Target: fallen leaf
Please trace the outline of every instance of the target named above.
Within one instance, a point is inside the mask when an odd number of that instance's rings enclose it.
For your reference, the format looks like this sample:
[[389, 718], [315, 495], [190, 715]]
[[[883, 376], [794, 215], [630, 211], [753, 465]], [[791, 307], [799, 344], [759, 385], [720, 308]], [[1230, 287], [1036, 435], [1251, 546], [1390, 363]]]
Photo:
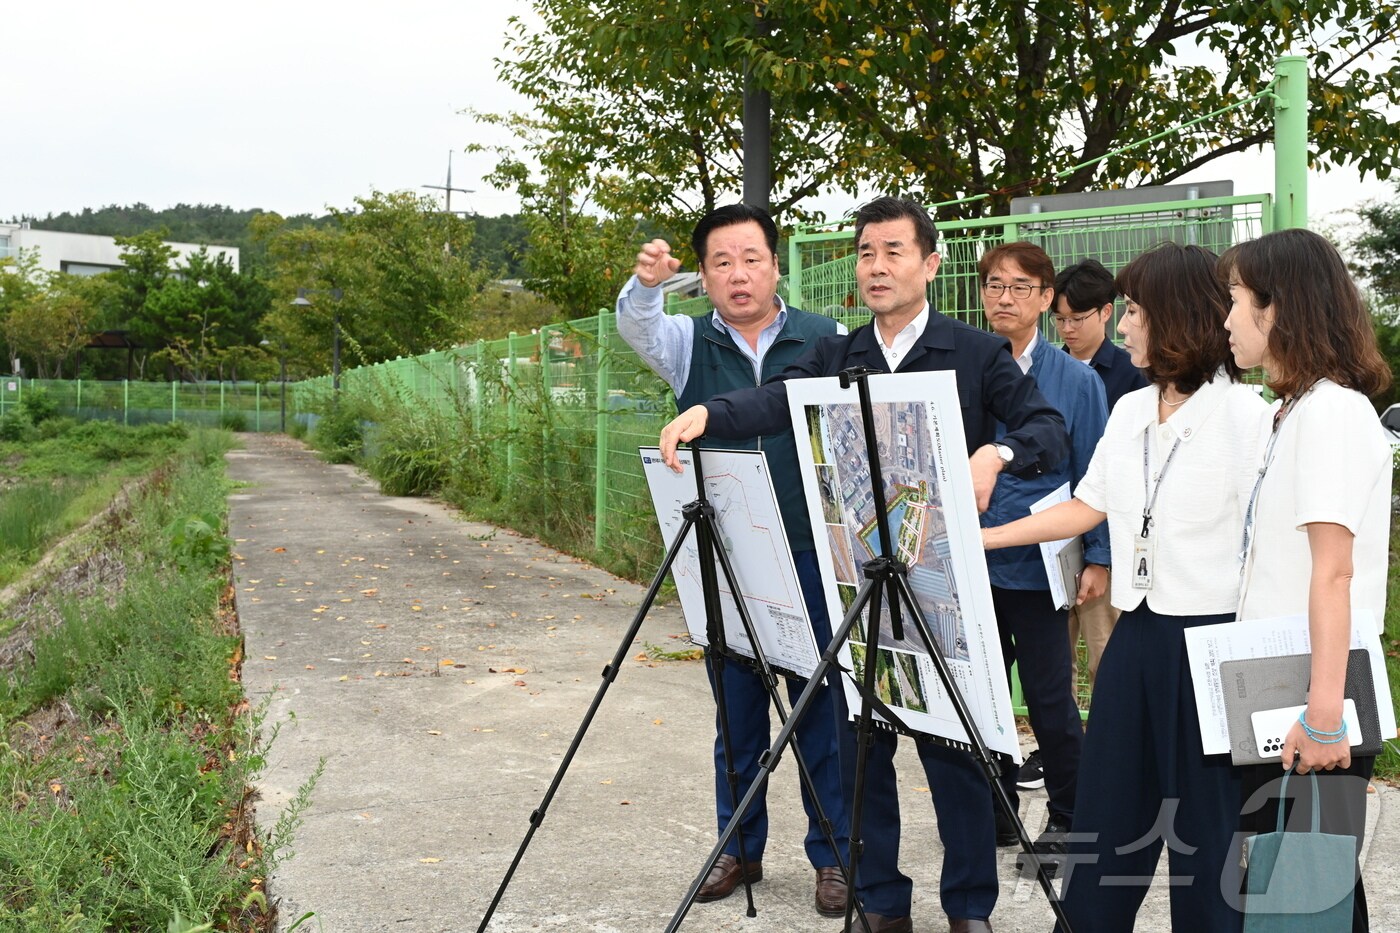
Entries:
[[442, 859], [435, 857], [426, 857], [419, 859], [420, 863], [439, 863]]
[[644, 652], [635, 656], [634, 660], [643, 662], [648, 660], [648, 655]]
[[272, 553], [285, 553], [287, 548], [283, 547], [277, 547], [272, 549]]
[[265, 655], [267, 656], [263, 656], [265, 660], [277, 660], [277, 656], [271, 655]]
[[605, 785], [610, 785], [613, 783], [612, 779], [604, 779], [599, 782], [600, 784]]
[[427, 730], [427, 734], [435, 736], [440, 736], [442, 733], [438, 730]]
[[522, 687], [527, 685], [525, 681], [521, 680], [517, 680], [513, 682], [513, 685]]
[[663, 724], [663, 720], [659, 718], [653, 720], [653, 724], [655, 725], [659, 725]]
[[369, 588], [371, 589], [361, 590], [362, 595], [369, 597], [376, 596], [378, 592], [378, 588]]
[[455, 666], [456, 662], [452, 659], [448, 658], [440, 659], [439, 666]]
[[309, 665], [305, 665], [305, 669], [308, 670], [315, 670], [315, 666], [313, 665], [307, 664]]
[[622, 800], [621, 802], [620, 800], [620, 805], [625, 806], [631, 805], [629, 800]]

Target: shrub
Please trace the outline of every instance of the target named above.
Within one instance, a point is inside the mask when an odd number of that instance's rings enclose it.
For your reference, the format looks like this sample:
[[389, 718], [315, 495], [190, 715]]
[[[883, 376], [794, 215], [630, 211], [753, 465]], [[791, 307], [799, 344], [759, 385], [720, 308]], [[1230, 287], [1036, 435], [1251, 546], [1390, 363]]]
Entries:
[[311, 434], [311, 443], [322, 452], [326, 460], [333, 463], [352, 463], [359, 460], [364, 451], [364, 424], [371, 414], [368, 404], [360, 400], [342, 396], [337, 402], [333, 401], [321, 413]]
[[451, 422], [436, 413], [403, 412], [401, 417], [389, 418], [377, 426], [373, 436], [375, 452], [367, 464], [368, 471], [379, 481], [384, 495], [413, 496], [431, 495], [441, 490], [451, 469], [453, 434]]
[[19, 404], [20, 410], [25, 413], [33, 424], [37, 425], [58, 415], [58, 406], [46, 390], [40, 389], [33, 389], [24, 394]]
[[31, 439], [36, 435], [33, 425], [22, 411], [8, 413], [4, 418], [0, 418], [0, 441], [11, 442], [19, 442]]
[[246, 414], [240, 411], [224, 412], [220, 417], [219, 422], [219, 426], [225, 430], [233, 432], [244, 432], [248, 431]]

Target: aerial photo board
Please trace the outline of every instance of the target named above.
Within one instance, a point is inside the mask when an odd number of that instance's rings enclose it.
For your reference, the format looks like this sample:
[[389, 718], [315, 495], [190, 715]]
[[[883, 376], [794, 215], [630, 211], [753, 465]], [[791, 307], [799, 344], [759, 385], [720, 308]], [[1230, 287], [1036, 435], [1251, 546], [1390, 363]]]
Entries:
[[[1021, 760], [997, 630], [954, 377], [950, 372], [871, 375], [869, 383], [891, 534], [898, 559], [908, 566], [908, 581], [986, 746]], [[837, 378], [790, 380], [788, 394], [806, 492], [833, 626], [839, 625], [863, 583], [862, 565], [881, 551], [857, 385], [842, 389]], [[969, 740], [912, 619], [906, 617], [902, 641], [892, 638], [887, 607], [882, 614], [876, 663], [876, 693], [908, 729], [958, 745]], [[863, 679], [867, 620], [859, 620], [840, 654], [842, 664]], [[860, 696], [848, 676], [844, 677], [847, 700], [853, 714], [860, 708]]]

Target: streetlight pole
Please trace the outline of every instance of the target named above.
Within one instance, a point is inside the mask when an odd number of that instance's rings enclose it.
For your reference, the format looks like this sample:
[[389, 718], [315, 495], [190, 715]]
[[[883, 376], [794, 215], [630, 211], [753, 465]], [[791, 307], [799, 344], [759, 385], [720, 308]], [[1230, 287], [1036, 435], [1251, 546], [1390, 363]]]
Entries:
[[343, 290], [337, 287], [326, 289], [297, 288], [297, 297], [290, 302], [294, 307], [305, 308], [312, 307], [313, 303], [308, 296], [326, 294], [337, 303], [333, 305], [332, 362], [333, 392], [338, 395], [340, 384], [340, 354], [341, 340], [338, 303], [343, 295]]

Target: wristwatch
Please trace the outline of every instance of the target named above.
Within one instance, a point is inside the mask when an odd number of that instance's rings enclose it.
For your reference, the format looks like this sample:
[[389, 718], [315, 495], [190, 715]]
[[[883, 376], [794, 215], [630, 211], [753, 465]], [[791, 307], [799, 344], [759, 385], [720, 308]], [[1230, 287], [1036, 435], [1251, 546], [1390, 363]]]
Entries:
[[1008, 465], [1015, 459], [1015, 453], [1009, 446], [1002, 444], [995, 444], [994, 447], [1001, 461], [1004, 465]]

